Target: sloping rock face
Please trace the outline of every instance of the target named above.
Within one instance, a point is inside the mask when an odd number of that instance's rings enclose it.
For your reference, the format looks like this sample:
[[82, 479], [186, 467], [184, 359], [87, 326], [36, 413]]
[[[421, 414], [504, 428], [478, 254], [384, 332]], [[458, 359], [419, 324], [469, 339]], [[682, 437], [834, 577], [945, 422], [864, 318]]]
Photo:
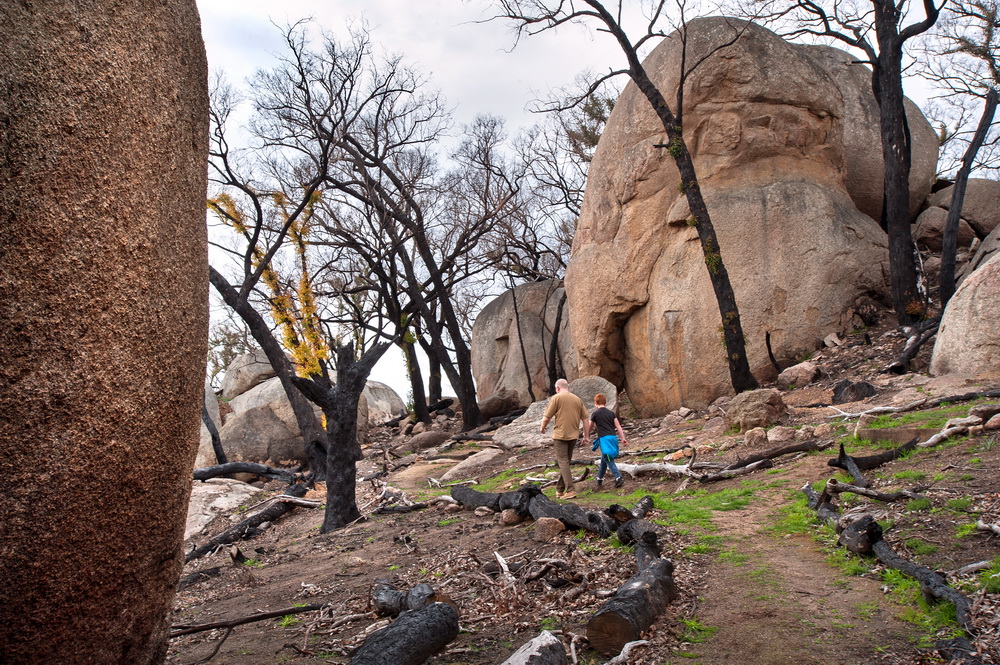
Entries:
[[406, 412], [406, 406], [401, 397], [390, 387], [383, 383], [375, 381], [368, 381], [363, 392], [363, 396], [367, 404], [367, 425], [376, 426]]
[[997, 227], [986, 237], [969, 262], [963, 266], [958, 275], [959, 279], [962, 280], [980, 267], [984, 265], [994, 257], [1000, 253], [1000, 227]]
[[[549, 394], [549, 352], [554, 332], [558, 328], [557, 376], [572, 379], [576, 376], [576, 361], [565, 303], [565, 293], [558, 280], [547, 281], [521, 285], [506, 292], [485, 306], [477, 317], [473, 327], [471, 346], [472, 365], [479, 401], [485, 400], [501, 390], [517, 391], [520, 401], [518, 406], [528, 406], [531, 402], [528, 376], [536, 399], [541, 399]], [[522, 356], [521, 343], [522, 339], [525, 347]]]
[[[775, 354], [784, 365], [817, 347], [826, 334], [845, 329], [852, 305], [862, 297], [886, 298], [888, 269], [886, 236], [872, 219], [859, 212], [846, 189], [845, 105], [839, 78], [829, 72], [829, 49], [815, 59], [808, 49], [791, 45], [763, 28], [750, 24], [737, 42], [705, 60], [686, 85], [684, 128], [740, 308], [751, 368], [760, 379], [773, 376], [763, 339], [769, 330]], [[643, 415], [661, 415], [681, 406], [700, 408], [732, 390], [720, 334], [720, 316], [695, 229], [688, 225], [689, 211], [672, 157], [654, 144], [666, 142], [666, 136], [644, 97], [630, 83], [613, 109], [591, 167], [587, 191], [566, 278], [570, 317], [580, 374], [597, 374], [626, 387], [632, 402]], [[734, 36], [733, 21], [714, 18], [692, 21], [688, 27], [689, 63]], [[644, 63], [652, 79], [672, 100], [677, 84], [679, 46], [673, 37], [656, 48]]]
[[1000, 378], [1000, 329], [996, 326], [1000, 318], [1000, 256], [995, 256], [965, 279], [949, 302], [944, 312], [934, 348], [930, 369], [931, 375], [959, 374], [974, 377], [993, 379]]

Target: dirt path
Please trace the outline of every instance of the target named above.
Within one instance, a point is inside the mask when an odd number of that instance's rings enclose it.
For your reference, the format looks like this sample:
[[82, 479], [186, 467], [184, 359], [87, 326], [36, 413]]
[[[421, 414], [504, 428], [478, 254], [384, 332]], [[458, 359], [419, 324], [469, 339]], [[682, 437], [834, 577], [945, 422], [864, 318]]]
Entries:
[[882, 594], [881, 585], [874, 579], [847, 575], [829, 563], [819, 544], [806, 536], [779, 536], [764, 529], [775, 520], [776, 506], [788, 501], [789, 487], [811, 474], [807, 464], [784, 489], [771, 489], [743, 510], [716, 513], [712, 521], [716, 533], [726, 539], [721, 552], [709, 557], [707, 580], [700, 592], [696, 620], [708, 630], [691, 632], [705, 640], [685, 647], [683, 662], [705, 665], [789, 665], [793, 664], [852, 665], [880, 660], [878, 654], [911, 650], [918, 630], [898, 617], [902, 609]]

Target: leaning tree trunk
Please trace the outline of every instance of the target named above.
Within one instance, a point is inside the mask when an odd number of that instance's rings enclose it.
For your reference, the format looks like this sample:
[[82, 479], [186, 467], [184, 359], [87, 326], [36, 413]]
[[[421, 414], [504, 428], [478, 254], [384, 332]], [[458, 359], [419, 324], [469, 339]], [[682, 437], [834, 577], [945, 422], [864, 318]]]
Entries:
[[985, 98], [983, 111], [976, 132], [963, 157], [962, 164], [957, 174], [942, 241], [942, 249], [939, 281], [941, 306], [942, 312], [956, 290], [955, 273], [958, 229], [968, 181], [975, 158], [985, 141], [989, 129], [993, 123], [998, 103], [998, 91], [994, 88], [990, 88]]
[[422, 376], [414, 344], [405, 340], [399, 345], [404, 355], [413, 398], [413, 413], [416, 420], [420, 422], [429, 423], [431, 419], [428, 407], [428, 402], [424, 388]]
[[169, 611], [181, 567], [184, 524], [199, 433], [208, 322], [205, 206], [208, 115], [207, 67], [195, 1], [82, 3], [68, 0], [23, 0], [0, 4], [0, 145], [0, 439], [4, 451], [0, 487], [4, 507], [0, 538], [0, 659], [5, 663], [157, 664], [165, 658]]

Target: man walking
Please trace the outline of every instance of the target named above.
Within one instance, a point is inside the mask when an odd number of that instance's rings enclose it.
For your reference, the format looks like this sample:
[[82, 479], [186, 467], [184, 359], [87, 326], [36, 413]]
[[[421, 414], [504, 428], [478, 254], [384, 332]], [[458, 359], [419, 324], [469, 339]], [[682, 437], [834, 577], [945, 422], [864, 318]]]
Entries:
[[574, 448], [580, 436], [580, 425], [582, 421], [584, 439], [589, 438], [591, 423], [588, 413], [581, 399], [569, 391], [569, 385], [567, 379], [558, 379], [555, 384], [556, 394], [551, 397], [547, 405], [541, 425], [541, 433], [544, 434], [550, 420], [554, 421], [552, 436], [556, 459], [560, 473], [556, 486], [558, 498], [567, 499], [575, 498], [574, 483], [570, 467]]

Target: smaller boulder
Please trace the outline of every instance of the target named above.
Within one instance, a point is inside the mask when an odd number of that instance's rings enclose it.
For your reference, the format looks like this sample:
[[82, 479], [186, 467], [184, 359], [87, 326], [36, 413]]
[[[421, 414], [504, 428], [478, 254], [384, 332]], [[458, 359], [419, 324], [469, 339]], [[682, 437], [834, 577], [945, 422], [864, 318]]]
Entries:
[[820, 373], [819, 369], [815, 363], [806, 361], [790, 367], [782, 371], [777, 378], [776, 382], [779, 389], [786, 390], [796, 387], [801, 388], [816, 380]]
[[773, 428], [767, 432], [767, 439], [768, 443], [774, 445], [788, 443], [796, 439], [796, 430], [791, 427], [778, 426]]
[[984, 430], [989, 431], [993, 431], [1000, 430], [1000, 415], [995, 415], [988, 420], [984, 425]]
[[566, 529], [565, 525], [559, 519], [547, 517], [542, 517], [535, 521], [534, 534], [534, 540], [541, 542], [550, 542]]
[[439, 446], [451, 438], [451, 435], [445, 432], [437, 431], [428, 431], [415, 434], [406, 444], [406, 449], [416, 452]]
[[745, 433], [744, 440], [744, 445], [752, 448], [760, 447], [768, 443], [768, 438], [767, 431], [761, 427], [757, 427], [749, 430]]
[[730, 404], [730, 409], [726, 416], [726, 421], [729, 427], [738, 427], [741, 432], [757, 427], [767, 427], [776, 423], [787, 412], [787, 408], [778, 389], [762, 389], [740, 393]]
[[833, 404], [841, 404], [859, 401], [876, 395], [877, 391], [875, 387], [870, 383], [864, 381], [858, 382], [854, 382], [848, 379], [845, 379], [834, 385], [834, 392], [832, 400]]
[[816, 437], [825, 437], [833, 435], [833, 425], [829, 423], [822, 423], [814, 427], [813, 434]]
[[509, 508], [502, 511], [500, 515], [500, 523], [505, 526], [513, 526], [519, 524], [524, 521], [524, 517], [514, 509]]
[[[942, 248], [944, 230], [946, 225], [948, 211], [939, 207], [930, 207], [918, 217], [913, 233], [913, 241], [921, 248], [936, 252], [940, 252]], [[968, 247], [977, 237], [975, 230], [965, 221], [960, 219], [958, 231], [958, 247]]]
[[262, 350], [258, 349], [250, 353], [239, 355], [226, 369], [222, 385], [222, 398], [228, 400], [244, 393], [270, 378], [274, 377], [275, 373], [268, 359]]
[[488, 448], [475, 454], [459, 463], [451, 469], [446, 472], [440, 479], [445, 482], [470, 478], [480, 469], [493, 463], [506, 456], [506, 452], [497, 448]]
[[479, 403], [479, 407], [481, 416], [485, 421], [491, 418], [505, 415], [521, 407], [520, 396], [519, 391], [503, 388], [501, 389]]

